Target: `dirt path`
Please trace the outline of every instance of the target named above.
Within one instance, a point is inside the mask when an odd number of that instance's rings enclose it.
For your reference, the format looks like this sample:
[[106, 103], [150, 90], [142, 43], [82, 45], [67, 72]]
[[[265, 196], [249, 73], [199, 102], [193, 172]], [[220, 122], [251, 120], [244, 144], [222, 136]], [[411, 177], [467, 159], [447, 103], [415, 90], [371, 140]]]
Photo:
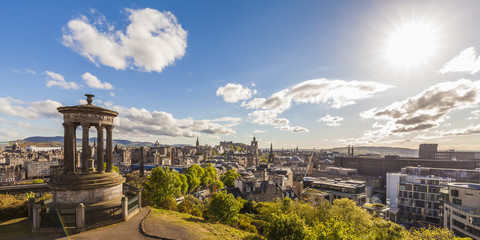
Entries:
[[150, 239], [154, 239], [145, 236], [141, 234], [139, 228], [141, 220], [146, 216], [150, 209], [144, 209], [126, 222], [119, 223], [114, 225], [92, 230], [69, 236], [69, 238], [65, 237], [60, 239], [64, 240], [73, 239], [71, 240], [90, 239], [108, 239], [121, 240]]

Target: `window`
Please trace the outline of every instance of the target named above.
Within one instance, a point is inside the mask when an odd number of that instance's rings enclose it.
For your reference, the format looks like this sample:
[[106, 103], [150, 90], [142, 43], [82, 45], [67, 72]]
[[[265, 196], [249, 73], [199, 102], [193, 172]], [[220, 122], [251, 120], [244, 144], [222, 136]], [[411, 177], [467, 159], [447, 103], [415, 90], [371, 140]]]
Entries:
[[461, 199], [453, 198], [452, 202], [454, 203], [452, 204], [462, 205], [462, 200]]
[[463, 214], [459, 213], [455, 211], [451, 211], [453, 212], [453, 215], [455, 215], [461, 218], [466, 219], [466, 216]]
[[458, 197], [458, 190], [451, 190], [451, 196]]

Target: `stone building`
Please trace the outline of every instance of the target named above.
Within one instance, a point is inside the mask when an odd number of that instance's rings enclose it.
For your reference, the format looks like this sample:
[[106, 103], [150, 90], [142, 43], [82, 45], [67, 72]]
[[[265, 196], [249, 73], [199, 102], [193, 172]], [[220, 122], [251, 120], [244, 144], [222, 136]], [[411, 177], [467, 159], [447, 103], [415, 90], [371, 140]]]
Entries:
[[251, 145], [248, 149], [247, 158], [247, 167], [249, 167], [254, 166], [259, 164], [259, 157], [258, 146], [258, 142], [255, 137], [254, 137], [252, 141], [251, 140]]

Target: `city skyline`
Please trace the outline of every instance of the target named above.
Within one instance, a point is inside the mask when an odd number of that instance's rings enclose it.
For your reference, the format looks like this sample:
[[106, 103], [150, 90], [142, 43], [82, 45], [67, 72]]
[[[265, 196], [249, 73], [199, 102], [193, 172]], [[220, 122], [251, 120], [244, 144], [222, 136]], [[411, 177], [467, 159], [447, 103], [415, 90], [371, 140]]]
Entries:
[[220, 141], [249, 142], [254, 135], [259, 140], [259, 147], [292, 148], [335, 147], [349, 145], [394, 146], [416, 148], [421, 142], [437, 142], [441, 147], [465, 150], [480, 149], [476, 139], [480, 133], [479, 82], [480, 62], [480, 32], [473, 24], [479, 20], [480, 3], [475, 1], [434, 1], [364, 2], [348, 1], [339, 3], [308, 1], [300, 3], [287, 1], [243, 2], [229, 2], [167, 1], [163, 2], [127, 1], [100, 3], [93, 1], [71, 2], [52, 1], [47, 5], [37, 1], [19, 2], [2, 2], [1, 14], [2, 26], [0, 73], [0, 141], [9, 141], [34, 136], [61, 136], [63, 132], [57, 107], [83, 104], [85, 93], [95, 94], [94, 103], [119, 112], [114, 131], [115, 138], [169, 144], [193, 144], [198, 136], [202, 144], [216, 145]]

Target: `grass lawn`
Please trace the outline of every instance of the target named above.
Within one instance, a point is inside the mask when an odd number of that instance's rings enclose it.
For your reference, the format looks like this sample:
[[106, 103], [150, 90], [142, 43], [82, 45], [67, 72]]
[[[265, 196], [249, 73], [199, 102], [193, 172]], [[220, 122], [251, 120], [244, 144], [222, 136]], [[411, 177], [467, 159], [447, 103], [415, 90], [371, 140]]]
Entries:
[[27, 218], [23, 218], [19, 218], [10, 220], [0, 223], [0, 239], [7, 239], [24, 238], [28, 238], [32, 236], [31, 229], [28, 222]]
[[30, 226], [26, 217], [20, 218], [8, 220], [0, 223], [0, 240], [11, 239], [54, 239], [60, 236], [63, 236], [63, 233], [41, 233], [33, 234]]
[[161, 209], [151, 208], [153, 210], [147, 218], [146, 224], [151, 226], [149, 228], [160, 226], [167, 226], [161, 229], [157, 228], [158, 233], [169, 234], [170, 230], [174, 234], [178, 234], [181, 230], [181, 235], [185, 236], [185, 239], [197, 239], [201, 240], [206, 239], [243, 239], [252, 234], [223, 224], [217, 223], [218, 224], [207, 222], [202, 218], [193, 216], [188, 214], [165, 210]]

